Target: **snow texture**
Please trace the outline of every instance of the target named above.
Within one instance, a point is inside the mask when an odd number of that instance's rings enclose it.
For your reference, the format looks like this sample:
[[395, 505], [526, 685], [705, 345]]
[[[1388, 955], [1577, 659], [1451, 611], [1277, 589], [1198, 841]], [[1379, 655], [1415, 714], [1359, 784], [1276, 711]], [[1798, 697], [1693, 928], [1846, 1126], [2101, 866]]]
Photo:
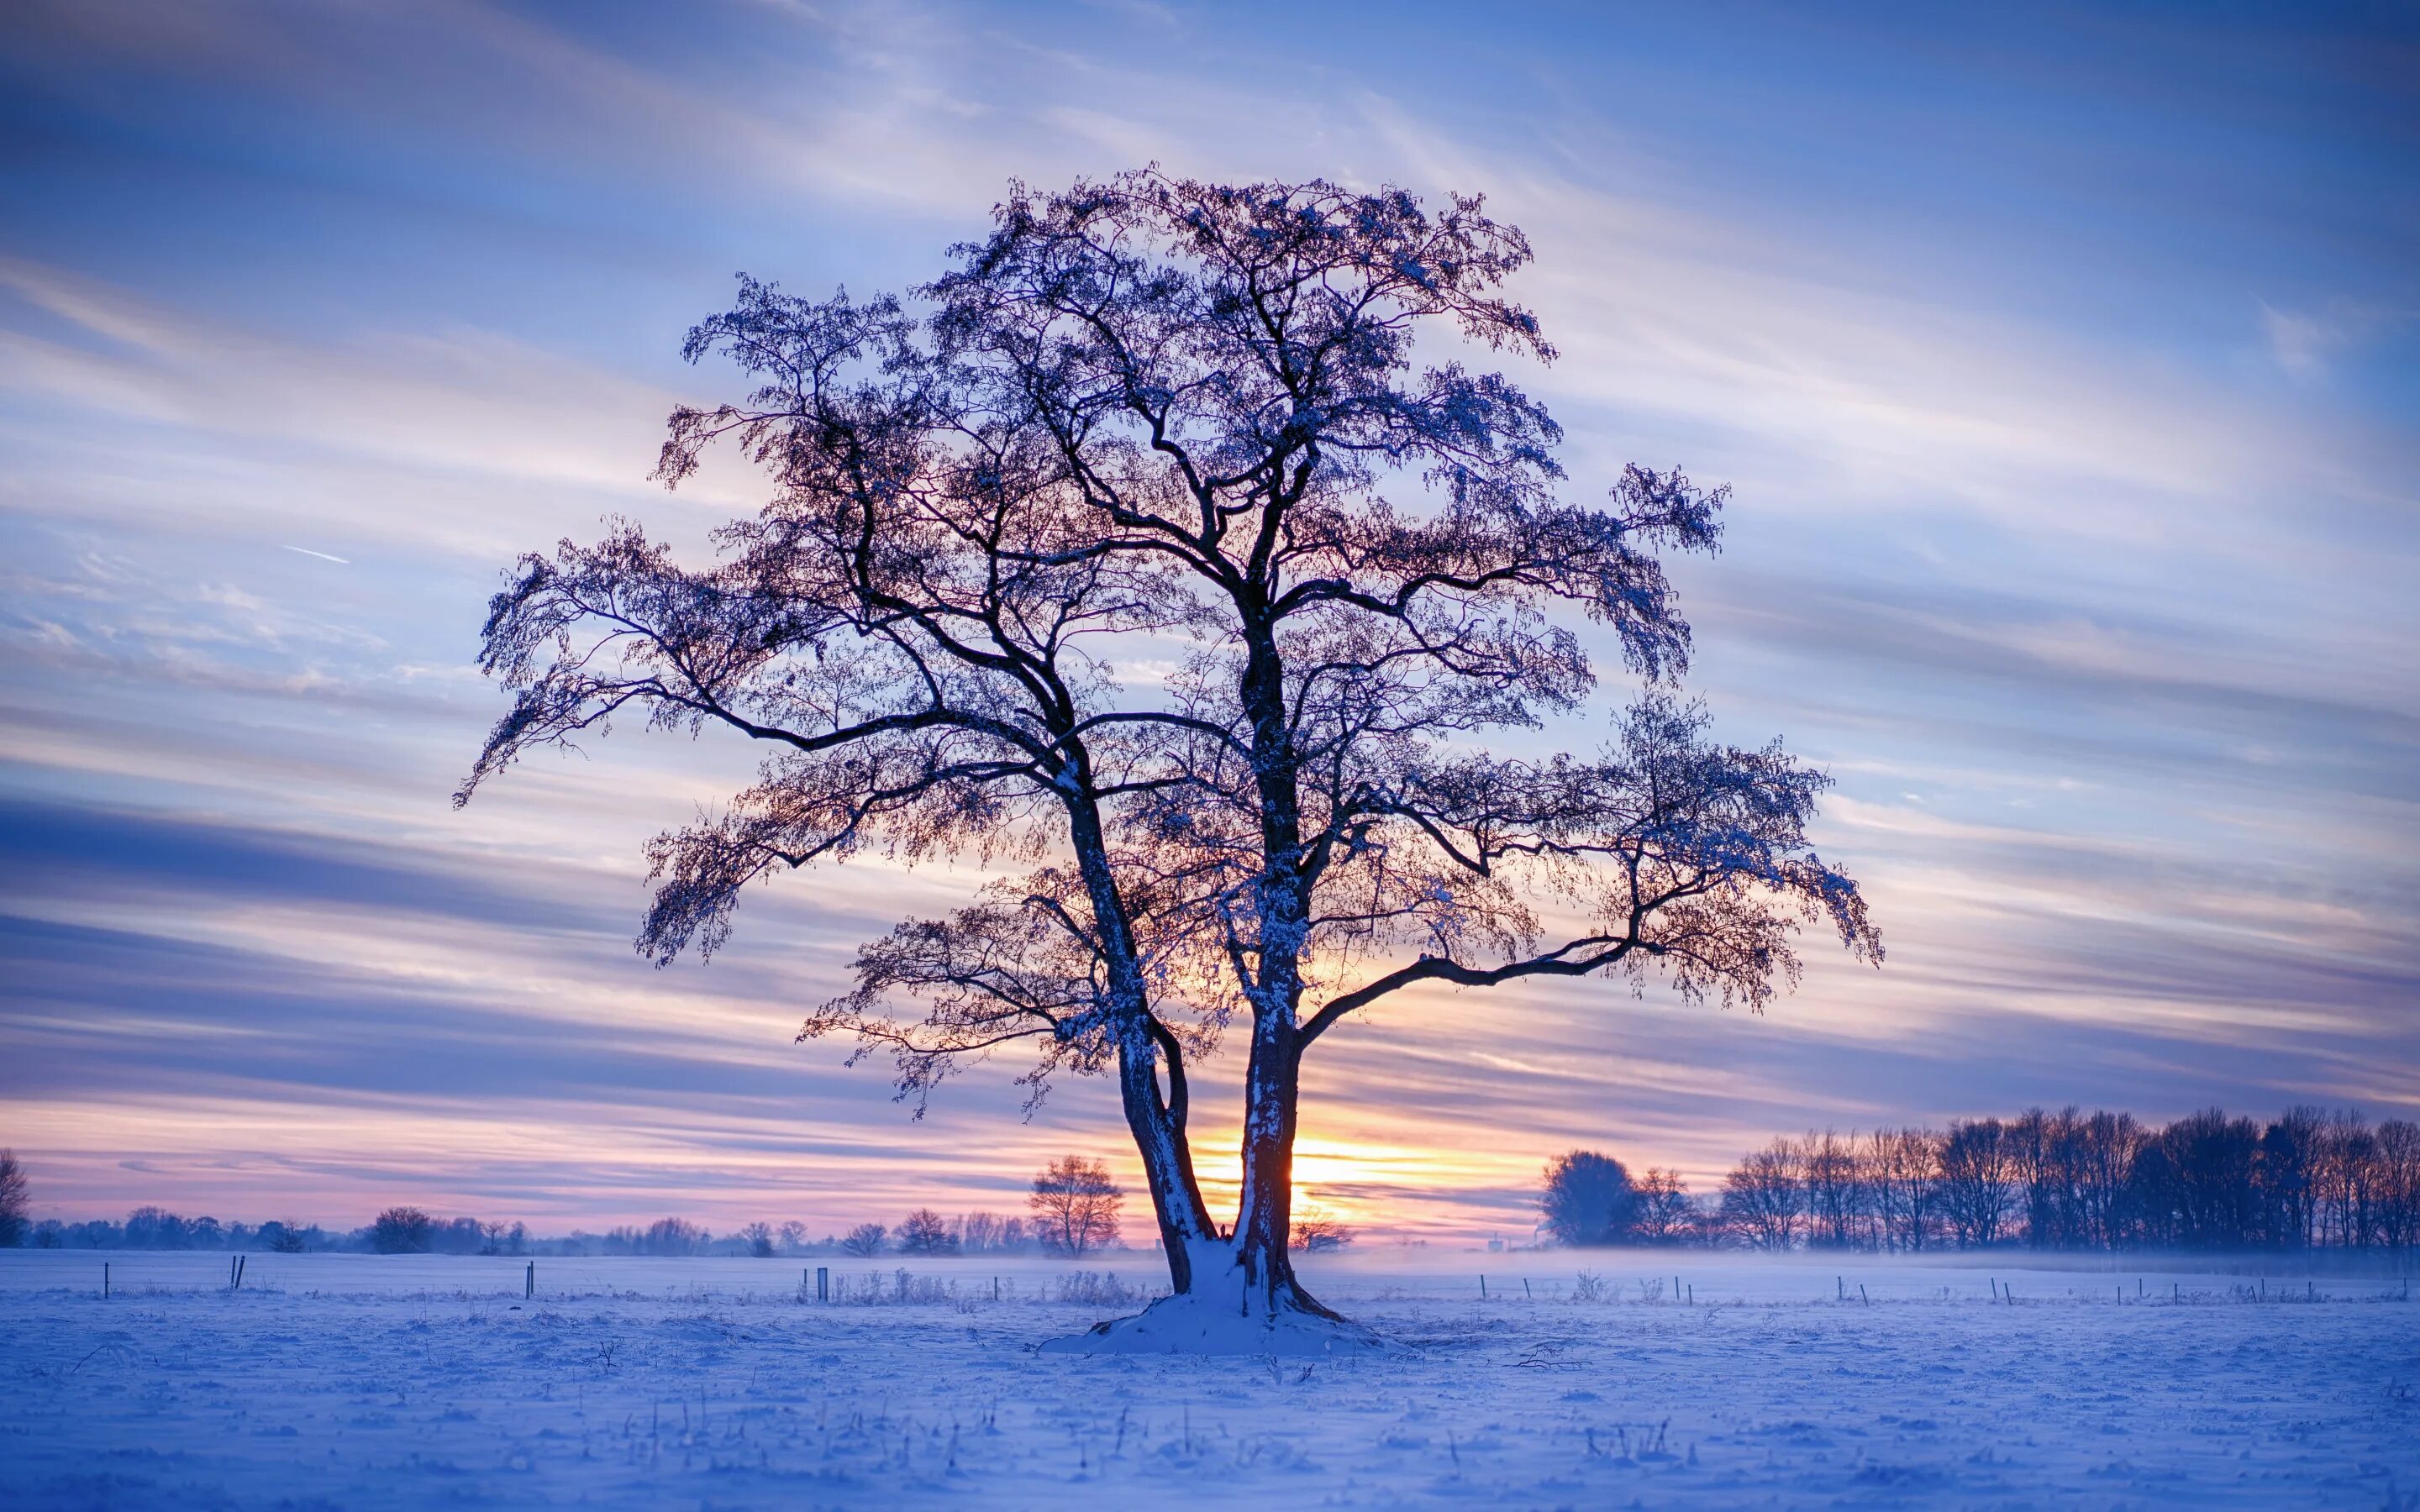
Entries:
[[[1374, 1251], [1304, 1265], [1312, 1290], [1387, 1338], [1388, 1348], [1317, 1360], [1039, 1353], [1110, 1314], [1134, 1312], [1155, 1257], [1114, 1254], [1081, 1277], [1036, 1261], [893, 1261], [538, 1259], [533, 1299], [521, 1260], [256, 1255], [230, 1293], [222, 1255], [0, 1251], [0, 1502], [13, 1508], [531, 1505], [774, 1507], [1378, 1506], [2409, 1506], [2420, 1489], [2420, 1314], [2394, 1278], [2209, 1270], [2021, 1270], [2017, 1258], [1916, 1266], [1855, 1257], [1773, 1259], [1686, 1253], [1485, 1255]], [[839, 1302], [811, 1302], [814, 1264], [830, 1265]]]
[[1338, 1321], [1301, 1312], [1253, 1315], [1226, 1300], [1191, 1294], [1158, 1299], [1136, 1316], [1102, 1321], [1081, 1334], [1043, 1341], [1039, 1351], [1047, 1354], [1182, 1354], [1233, 1357], [1324, 1358], [1370, 1352], [1387, 1348], [1382, 1338], [1356, 1321]]

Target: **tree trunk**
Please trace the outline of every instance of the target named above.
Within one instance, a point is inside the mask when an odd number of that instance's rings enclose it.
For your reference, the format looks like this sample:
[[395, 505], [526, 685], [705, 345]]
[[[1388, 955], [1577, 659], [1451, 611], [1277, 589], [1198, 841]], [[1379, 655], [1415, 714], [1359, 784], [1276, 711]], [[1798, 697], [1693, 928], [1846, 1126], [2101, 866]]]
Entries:
[[1304, 1312], [1329, 1319], [1338, 1317], [1302, 1288], [1290, 1263], [1292, 1158], [1297, 1125], [1299, 1048], [1293, 1025], [1278, 1014], [1267, 1014], [1257, 1020], [1247, 1077], [1242, 1192], [1233, 1241], [1233, 1263], [1240, 1273], [1242, 1311], [1253, 1317]]
[[[1172, 1292], [1188, 1293], [1194, 1288], [1194, 1260], [1205, 1243], [1218, 1238], [1200, 1191], [1187, 1137], [1174, 1097], [1163, 1098], [1159, 1085], [1157, 1050], [1140, 1025], [1120, 1042], [1120, 1076], [1122, 1098], [1130, 1132], [1141, 1159], [1162, 1244], [1169, 1262]], [[1182, 1072], [1171, 1065], [1171, 1089]]]
[[1183, 1070], [1171, 1040], [1166, 1060], [1167, 1094], [1160, 1088], [1161, 1047], [1153, 1035], [1149, 999], [1124, 903], [1119, 895], [1098, 811], [1088, 803], [1070, 802], [1071, 837], [1109, 964], [1113, 1006], [1119, 1016], [1117, 1038], [1122, 1104], [1141, 1161], [1171, 1273], [1172, 1291], [1181, 1294], [1193, 1289], [1195, 1253], [1218, 1235], [1199, 1189], [1185, 1125], [1187, 1106]]

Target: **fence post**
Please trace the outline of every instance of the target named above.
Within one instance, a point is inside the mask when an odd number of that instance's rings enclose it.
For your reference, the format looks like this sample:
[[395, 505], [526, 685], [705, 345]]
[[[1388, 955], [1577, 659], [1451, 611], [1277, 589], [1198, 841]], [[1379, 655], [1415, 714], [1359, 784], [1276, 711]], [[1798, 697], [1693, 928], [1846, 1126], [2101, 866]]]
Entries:
[[1487, 1297], [1487, 1289], [1484, 1276], [1482, 1273], [1479, 1276], [1480, 1288], [1483, 1302]]
[[535, 1261], [531, 1260], [527, 1264], [525, 1272], [525, 1300], [534, 1298]]
[[106, 1301], [111, 1296], [110, 1274], [110, 1262], [104, 1261], [104, 1279], [103, 1296]]
[[829, 1267], [816, 1267], [816, 1285], [817, 1302], [828, 1303], [830, 1299]]

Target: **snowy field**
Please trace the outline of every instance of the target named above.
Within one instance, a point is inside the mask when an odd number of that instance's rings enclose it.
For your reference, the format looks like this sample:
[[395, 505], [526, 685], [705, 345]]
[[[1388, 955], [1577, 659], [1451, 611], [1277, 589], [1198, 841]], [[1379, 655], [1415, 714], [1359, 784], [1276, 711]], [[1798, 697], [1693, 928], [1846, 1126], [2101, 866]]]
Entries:
[[1304, 1265], [1315, 1291], [1396, 1342], [1382, 1357], [1315, 1362], [1043, 1356], [1034, 1346], [1125, 1310], [1104, 1297], [1161, 1281], [1153, 1256], [1116, 1254], [1070, 1285], [1067, 1262], [906, 1261], [827, 1261], [844, 1301], [813, 1303], [799, 1260], [538, 1259], [532, 1299], [520, 1260], [256, 1255], [232, 1293], [224, 1255], [0, 1251], [0, 1504], [10, 1507], [827, 1506], [1982, 1506], [2406, 1507], [2420, 1503], [2420, 1308], [2383, 1273], [2307, 1275], [2273, 1261], [2204, 1271], [2021, 1268], [2017, 1259], [1916, 1266], [1854, 1257], [1776, 1260], [1690, 1252], [1582, 1256], [1377, 1250]]

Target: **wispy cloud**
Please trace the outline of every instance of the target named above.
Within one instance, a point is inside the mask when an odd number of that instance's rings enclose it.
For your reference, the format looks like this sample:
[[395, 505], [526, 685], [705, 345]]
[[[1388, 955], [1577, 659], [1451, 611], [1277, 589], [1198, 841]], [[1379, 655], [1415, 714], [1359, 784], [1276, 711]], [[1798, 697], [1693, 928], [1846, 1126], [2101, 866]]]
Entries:
[[1567, 355], [1521, 378], [1566, 420], [1578, 493], [1634, 457], [1738, 485], [1728, 556], [1680, 574], [1700, 630], [1698, 685], [1742, 740], [1781, 730], [1840, 775], [1822, 841], [1870, 885], [1894, 951], [1880, 976], [1817, 958], [1803, 992], [1757, 1019], [1601, 987], [1407, 997], [1313, 1069], [1304, 1172], [1347, 1215], [1439, 1234], [1526, 1231], [1525, 1187], [1546, 1154], [1583, 1142], [1708, 1174], [1765, 1133], [2077, 1100], [2164, 1112], [2314, 1099], [2419, 1107], [2409, 930], [2420, 764], [2415, 444], [2383, 363], [2420, 303], [2373, 165], [2306, 103], [2365, 87], [2210, 37], [2075, 119], [2036, 39], [1938, 35], [1919, 57], [1853, 16], [1793, 21], [1785, 51], [1854, 61], [1871, 85], [1851, 109], [1812, 108], [1803, 77], [1677, 13], [1622, 33], [1508, 15], [1481, 47], [1408, 14], [1326, 49], [1353, 17], [1119, 5], [1034, 16], [957, 7], [737, 5], [610, 23], [455, 1], [430, 8], [34, 6], [0, 42], [9, 121], [37, 146], [0, 167], [23, 213], [0, 229], [0, 865], [40, 882], [0, 902], [0, 1096], [62, 1201], [205, 1201], [256, 1218], [294, 1200], [336, 1222], [397, 1197], [591, 1224], [657, 1213], [886, 1220], [912, 1202], [1004, 1207], [1042, 1153], [1118, 1148], [1107, 1089], [1071, 1084], [1027, 1127], [1004, 1074], [975, 1072], [910, 1125], [876, 1072], [787, 1041], [801, 1008], [837, 990], [853, 942], [965, 894], [964, 870], [818, 872], [752, 895], [738, 941], [713, 967], [650, 971], [631, 954], [644, 837], [743, 781], [752, 752], [626, 731], [592, 760], [534, 764], [464, 816], [443, 801], [498, 702], [467, 664], [484, 600], [509, 556], [628, 511], [690, 548], [758, 490], [737, 468], [669, 500], [645, 480], [666, 410], [734, 384], [671, 363], [679, 332], [745, 268], [810, 289], [912, 284], [1016, 176], [1046, 185], [1156, 157], [1177, 172], [1483, 190], [1541, 252], [1521, 287]]

